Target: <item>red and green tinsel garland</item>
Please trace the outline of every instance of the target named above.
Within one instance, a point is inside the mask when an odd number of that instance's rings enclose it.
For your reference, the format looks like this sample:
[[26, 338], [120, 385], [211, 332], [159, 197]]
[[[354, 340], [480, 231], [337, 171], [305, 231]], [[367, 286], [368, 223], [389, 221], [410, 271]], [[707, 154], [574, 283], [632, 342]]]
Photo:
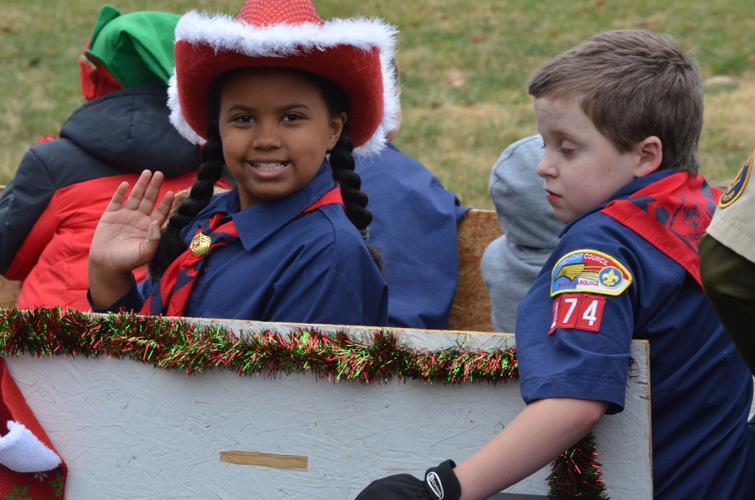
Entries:
[[550, 490], [550, 495], [563, 498], [579, 497], [604, 499], [608, 498], [605, 493], [605, 485], [601, 477], [601, 465], [597, 460], [598, 451], [591, 434], [583, 439], [573, 447], [563, 452], [552, 464], [551, 472], [547, 479]]
[[[0, 309], [0, 355], [7, 356], [26, 354], [37, 356], [67, 355], [92, 357], [102, 355], [130, 359], [165, 369], [179, 370], [192, 374], [220, 368], [246, 375], [256, 374], [267, 375], [308, 372], [336, 381], [343, 380], [367, 383], [386, 381], [396, 378], [443, 384], [508, 382], [519, 377], [515, 348], [476, 351], [459, 345], [434, 351], [419, 350], [402, 345], [397, 336], [387, 331], [365, 336], [361, 339], [351, 337], [344, 332], [324, 333], [306, 327], [285, 335], [268, 330], [237, 336], [222, 326], [197, 324], [186, 321], [129, 314], [93, 315], [72, 310], [48, 309], [24, 310]], [[605, 498], [600, 466], [596, 459], [597, 452], [593, 440], [588, 438], [563, 453], [553, 464], [549, 482], [552, 495]]]

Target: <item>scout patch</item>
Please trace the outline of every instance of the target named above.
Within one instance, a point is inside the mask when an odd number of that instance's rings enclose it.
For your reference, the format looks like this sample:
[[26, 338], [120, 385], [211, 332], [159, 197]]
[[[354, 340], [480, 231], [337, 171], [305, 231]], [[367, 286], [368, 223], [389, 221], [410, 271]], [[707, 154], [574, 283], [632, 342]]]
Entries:
[[718, 205], [721, 208], [726, 208], [739, 198], [747, 185], [755, 160], [755, 151], [754, 149], [749, 157], [743, 164], [736, 175], [729, 184], [726, 190], [720, 198]]
[[595, 250], [581, 249], [566, 254], [556, 263], [552, 271], [550, 296], [554, 296], [565, 293], [589, 293], [614, 296], [620, 295], [632, 282], [632, 277], [628, 270], [616, 259], [604, 253]]
[[554, 299], [552, 307], [552, 323], [547, 335], [552, 335], [558, 328], [567, 328], [593, 332], [599, 332], [602, 321], [603, 310], [605, 306], [606, 297], [579, 293], [581, 294], [564, 294], [560, 295]]

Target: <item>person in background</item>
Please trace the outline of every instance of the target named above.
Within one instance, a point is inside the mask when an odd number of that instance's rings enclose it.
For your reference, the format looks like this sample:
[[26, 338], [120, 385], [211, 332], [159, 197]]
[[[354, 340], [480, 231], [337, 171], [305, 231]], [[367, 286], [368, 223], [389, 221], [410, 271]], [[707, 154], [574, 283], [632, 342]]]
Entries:
[[[435, 329], [448, 329], [448, 318], [458, 279], [457, 226], [466, 213], [455, 194], [445, 189], [439, 179], [420, 162], [404, 153], [390, 140], [380, 154], [356, 161], [356, 172], [362, 177], [362, 189], [369, 197], [373, 218], [370, 228], [370, 241], [382, 254], [385, 266], [384, 271], [389, 289], [388, 308], [388, 324], [392, 326]], [[395, 132], [388, 137], [395, 137]]]
[[527, 293], [558, 241], [558, 237], [565, 224], [554, 217], [553, 211], [544, 194], [544, 181], [535, 171], [543, 156], [543, 142], [539, 134], [518, 140], [504, 150], [492, 168], [489, 183], [489, 194], [494, 206], [504, 234], [489, 244], [484, 253], [481, 264], [483, 279], [489, 293], [493, 326], [497, 332], [514, 332], [517, 306]]
[[[87, 261], [89, 246], [96, 224], [109, 201], [113, 190], [123, 181], [135, 182], [142, 170], [148, 168], [161, 171], [166, 179], [162, 191], [183, 189], [193, 182], [198, 162], [197, 149], [170, 125], [167, 103], [167, 84], [173, 70], [174, 30], [179, 16], [171, 13], [146, 11], [123, 14], [105, 4], [100, 10], [89, 45], [79, 58], [82, 93], [87, 102], [69, 117], [61, 129], [59, 138], [52, 138], [34, 146], [26, 153], [0, 201], [0, 270], [7, 279], [23, 281], [16, 305], [21, 308], [64, 306], [87, 311]], [[143, 277], [147, 269], [139, 269], [136, 276]]]
[[755, 150], [753, 150], [719, 201], [717, 210], [700, 243], [700, 264], [702, 280], [707, 294], [717, 311], [723, 324], [755, 376], [755, 190], [751, 172], [755, 166]]

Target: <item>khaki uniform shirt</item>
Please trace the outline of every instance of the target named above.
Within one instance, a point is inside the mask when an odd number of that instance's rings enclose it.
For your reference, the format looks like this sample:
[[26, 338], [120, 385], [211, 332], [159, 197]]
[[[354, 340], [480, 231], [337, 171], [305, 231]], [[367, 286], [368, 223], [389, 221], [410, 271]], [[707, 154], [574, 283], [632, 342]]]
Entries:
[[752, 171], [755, 167], [755, 149], [750, 156], [744, 163], [735, 177], [730, 183], [726, 191], [721, 198], [716, 211], [707, 231], [715, 239], [755, 264], [755, 180]]

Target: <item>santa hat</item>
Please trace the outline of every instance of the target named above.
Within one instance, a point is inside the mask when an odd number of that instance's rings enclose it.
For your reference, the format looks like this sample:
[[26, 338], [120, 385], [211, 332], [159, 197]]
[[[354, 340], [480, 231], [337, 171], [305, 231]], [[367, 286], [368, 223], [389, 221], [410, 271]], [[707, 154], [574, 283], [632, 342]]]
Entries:
[[88, 101], [119, 89], [158, 82], [167, 85], [173, 71], [173, 51], [175, 27], [179, 18], [178, 14], [150, 11], [135, 12], [123, 15], [115, 8], [106, 4], [101, 7], [89, 44], [79, 57], [81, 86], [82, 93]]
[[247, 0], [236, 18], [225, 15], [210, 15], [193, 11], [181, 17], [176, 28], [175, 74], [170, 84], [169, 99], [172, 123], [184, 137], [195, 143], [204, 143], [209, 120], [207, 103], [213, 82], [222, 74], [237, 68], [283, 68], [305, 71], [322, 77], [336, 84], [348, 96], [350, 130], [356, 153], [366, 155], [379, 151], [384, 145], [386, 132], [396, 127], [400, 109], [397, 78], [393, 64], [396, 29], [380, 20], [360, 18], [322, 21], [310, 0]]
[[66, 464], [60, 458], [47, 435], [37, 420], [11, 375], [4, 360], [0, 358], [0, 426], [7, 424], [7, 432], [0, 431], [0, 491], [9, 498], [13, 492], [20, 498], [32, 498], [41, 500], [54, 498], [63, 499], [67, 472]]

